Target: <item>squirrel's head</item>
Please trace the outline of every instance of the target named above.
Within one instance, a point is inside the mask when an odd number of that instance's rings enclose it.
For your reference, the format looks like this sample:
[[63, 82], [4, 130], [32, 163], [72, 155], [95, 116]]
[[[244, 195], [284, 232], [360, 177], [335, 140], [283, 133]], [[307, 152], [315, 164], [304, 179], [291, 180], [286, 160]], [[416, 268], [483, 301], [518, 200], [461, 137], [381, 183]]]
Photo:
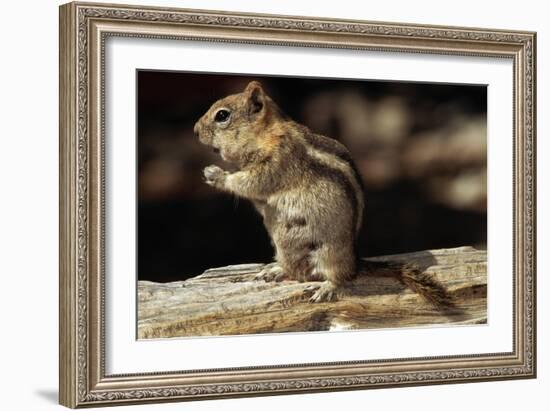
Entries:
[[252, 81], [247, 86], [243, 92], [228, 96], [215, 102], [210, 108], [195, 124], [194, 131], [202, 143], [213, 147], [215, 151], [219, 151], [224, 160], [241, 165], [261, 151], [262, 147], [261, 141], [272, 122], [281, 117], [280, 111], [273, 101], [265, 94], [260, 82]]

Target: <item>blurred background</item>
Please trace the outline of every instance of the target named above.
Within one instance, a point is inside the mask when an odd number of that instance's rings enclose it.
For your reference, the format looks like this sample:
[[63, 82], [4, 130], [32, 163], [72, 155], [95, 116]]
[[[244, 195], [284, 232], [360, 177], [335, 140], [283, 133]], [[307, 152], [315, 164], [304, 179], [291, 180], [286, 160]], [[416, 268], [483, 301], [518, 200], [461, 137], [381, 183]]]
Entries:
[[228, 168], [212, 150], [200, 143], [193, 133], [193, 124], [218, 99], [243, 90], [250, 80], [259, 80], [265, 90], [291, 118], [318, 133], [337, 139], [348, 147], [364, 180], [366, 201], [365, 222], [360, 238], [361, 256], [372, 256], [465, 245], [486, 249], [486, 153], [486, 86], [392, 82], [225, 75], [154, 71], [138, 71], [138, 279], [163, 282], [181, 280], [200, 274], [207, 268], [242, 263], [272, 261], [273, 251], [261, 219], [249, 202], [220, 192], [203, 183], [202, 168], [213, 163]]

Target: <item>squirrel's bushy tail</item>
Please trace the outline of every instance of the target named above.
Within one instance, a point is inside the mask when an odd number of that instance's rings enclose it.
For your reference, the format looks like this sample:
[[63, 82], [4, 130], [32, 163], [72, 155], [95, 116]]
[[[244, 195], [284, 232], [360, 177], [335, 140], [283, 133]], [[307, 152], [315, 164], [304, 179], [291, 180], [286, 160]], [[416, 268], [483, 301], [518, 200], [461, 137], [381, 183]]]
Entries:
[[394, 278], [436, 306], [443, 309], [455, 308], [454, 299], [443, 285], [435, 278], [431, 275], [424, 272], [416, 265], [412, 263], [388, 262], [380, 262], [360, 260], [358, 273], [361, 275], [366, 275], [382, 277], [390, 277]]

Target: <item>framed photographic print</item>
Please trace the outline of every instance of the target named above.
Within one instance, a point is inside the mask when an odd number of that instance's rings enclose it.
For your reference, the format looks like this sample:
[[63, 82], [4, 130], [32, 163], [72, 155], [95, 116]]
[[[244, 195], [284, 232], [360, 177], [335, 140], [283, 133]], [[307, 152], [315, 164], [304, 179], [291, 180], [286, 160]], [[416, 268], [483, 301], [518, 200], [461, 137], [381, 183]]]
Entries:
[[531, 32], [448, 27], [69, 2], [60, 8], [60, 400], [68, 408], [149, 402], [527, 378], [536, 377], [535, 224], [535, 101], [536, 35]]

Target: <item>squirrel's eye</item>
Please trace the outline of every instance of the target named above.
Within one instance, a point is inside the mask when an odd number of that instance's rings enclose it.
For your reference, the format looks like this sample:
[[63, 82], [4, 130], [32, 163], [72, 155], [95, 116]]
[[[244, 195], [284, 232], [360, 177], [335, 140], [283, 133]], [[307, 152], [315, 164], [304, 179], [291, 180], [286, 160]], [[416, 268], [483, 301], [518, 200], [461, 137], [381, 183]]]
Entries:
[[227, 121], [230, 115], [230, 113], [228, 110], [224, 109], [220, 109], [220, 110], [216, 112], [215, 117], [215, 121], [218, 122], [222, 122]]

